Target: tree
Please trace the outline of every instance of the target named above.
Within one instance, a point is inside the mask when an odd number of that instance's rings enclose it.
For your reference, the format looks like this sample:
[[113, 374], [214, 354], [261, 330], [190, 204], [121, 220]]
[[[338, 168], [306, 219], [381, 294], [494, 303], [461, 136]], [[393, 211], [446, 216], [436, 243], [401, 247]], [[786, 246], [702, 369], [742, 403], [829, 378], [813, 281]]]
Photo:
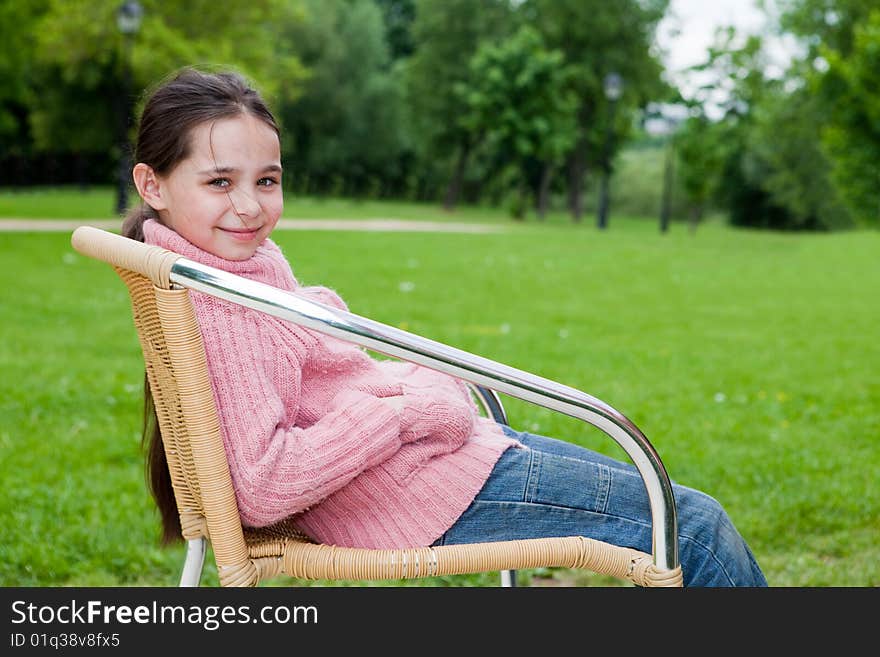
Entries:
[[412, 31], [412, 27], [415, 17], [415, 0], [375, 0], [382, 12], [386, 38], [390, 56], [393, 61], [410, 56], [415, 48]]
[[405, 175], [402, 158], [409, 147], [400, 80], [397, 68], [391, 68], [381, 12], [372, 0], [308, 0], [304, 23], [293, 27], [285, 36], [293, 43], [302, 62], [308, 67], [309, 75], [301, 99], [285, 104], [282, 114], [286, 132], [292, 138], [284, 147], [286, 158], [295, 163], [296, 187], [305, 192], [314, 191], [347, 194], [381, 194], [381, 184], [402, 186]]
[[676, 159], [679, 183], [685, 194], [689, 208], [689, 220], [692, 232], [701, 221], [705, 211], [719, 187], [719, 179], [725, 155], [724, 140], [725, 125], [711, 121], [704, 112], [699, 111], [684, 121], [674, 136]]
[[[726, 152], [719, 174], [718, 197], [728, 208], [730, 221], [736, 225], [791, 230], [833, 230], [850, 226], [859, 209], [867, 207], [876, 215], [877, 201], [871, 201], [871, 190], [877, 188], [876, 161], [879, 138], [868, 117], [876, 84], [877, 61], [869, 56], [861, 76], [849, 66], [858, 60], [859, 30], [869, 30], [870, 21], [865, 20], [865, 27], [855, 27], [866, 17], [866, 4], [857, 0], [786, 2], [781, 21], [804, 37], [803, 58], [795, 57], [782, 77], [770, 77], [762, 37], [752, 36], [737, 46], [734, 29], [720, 30], [707, 62], [698, 69], [715, 72], [715, 82], [705, 85], [694, 101], [705, 103], [720, 91], [724, 91], [723, 116], [715, 125], [703, 125], [698, 132], [708, 145], [720, 143]], [[684, 159], [682, 166], [696, 181], [700, 159]], [[862, 193], [856, 188], [867, 180]]]
[[786, 32], [801, 38], [801, 44], [806, 48], [805, 61], [812, 62], [826, 49], [848, 56], [854, 47], [854, 35], [856, 26], [866, 23], [869, 16], [877, 7], [876, 0], [774, 0], [780, 12], [780, 26]]
[[[416, 49], [405, 65], [405, 84], [420, 165], [426, 174], [447, 181], [443, 207], [452, 211], [458, 202], [466, 169], [475, 144], [473, 133], [458, 120], [462, 111], [461, 100], [455, 88], [459, 84], [468, 82], [470, 60], [482, 42], [490, 42], [510, 32], [512, 17], [511, 3], [505, 0], [416, 0], [416, 15], [412, 28]], [[451, 165], [451, 174], [437, 168]]]
[[814, 95], [802, 87], [788, 92], [778, 88], [765, 94], [753, 110], [753, 122], [746, 136], [747, 149], [751, 155], [747, 161], [751, 167], [749, 179], [768, 192], [774, 203], [787, 209], [786, 229], [831, 230], [852, 226], [852, 218], [840, 199], [831, 177], [832, 164], [825, 152], [817, 127], [822, 125], [822, 117]]
[[[711, 73], [714, 79], [703, 83], [690, 103], [701, 110], [697, 120], [690, 120], [682, 133], [683, 151], [680, 166], [688, 193], [696, 202], [713, 187], [715, 199], [728, 211], [730, 223], [740, 226], [781, 229], [819, 228], [814, 208], [807, 209], [804, 203], [796, 209], [786, 204], [793, 199], [791, 186], [796, 180], [799, 191], [809, 184], [815, 184], [822, 169], [819, 165], [808, 172], [793, 161], [807, 146], [797, 140], [810, 137], [809, 121], [796, 113], [783, 113], [780, 101], [788, 96], [782, 81], [769, 78], [767, 57], [761, 36], [750, 35], [742, 41], [734, 28], [728, 27], [717, 31], [706, 62], [693, 68], [704, 74]], [[710, 120], [706, 114], [707, 108], [715, 103], [722, 114], [720, 119]], [[782, 120], [797, 120], [796, 126], [777, 124]]]
[[833, 87], [836, 98], [835, 110], [829, 114], [827, 126], [823, 133], [823, 143], [833, 162], [832, 178], [854, 218], [862, 225], [878, 227], [880, 223], [880, 128], [880, 97], [876, 94], [880, 86], [880, 7], [870, 14], [865, 24], [855, 27], [852, 51], [847, 55], [837, 51], [825, 50], [829, 67], [820, 84], [825, 87]]
[[575, 112], [577, 100], [567, 86], [571, 71], [564, 66], [562, 51], [547, 51], [539, 33], [533, 28], [524, 25], [510, 38], [498, 44], [484, 43], [476, 52], [469, 65], [470, 82], [457, 85], [463, 111], [460, 123], [477, 141], [486, 140], [501, 161], [506, 161], [512, 173], [517, 194], [514, 207], [514, 216], [521, 219], [528, 204], [529, 191], [537, 197], [538, 218], [543, 218], [547, 208], [547, 196], [553, 169], [572, 145], [576, 137]]
[[32, 156], [32, 139], [27, 110], [33, 102], [31, 87], [29, 83], [33, 76], [32, 69], [35, 56], [35, 48], [32, 36], [35, 24], [47, 9], [48, 1], [23, 3], [16, 0], [0, 0], [0, 172], [4, 172], [0, 180], [0, 184], [8, 184], [13, 181], [17, 182], [27, 177], [24, 170], [27, 158]]
[[[116, 133], [107, 127], [116, 125], [123, 106], [135, 103], [137, 99], [122, 97], [123, 38], [116, 25], [115, 13], [119, 4], [116, 0], [70, 0], [49, 3], [32, 26], [34, 54], [26, 82], [33, 91], [28, 108], [35, 146], [45, 151], [80, 153], [114, 151]], [[134, 90], [149, 87], [181, 66], [208, 61], [214, 68], [234, 68], [253, 79], [273, 104], [298, 92], [303, 70], [295, 56], [277, 38], [279, 27], [297, 20], [297, 4], [281, 0], [252, 0], [247, 3], [229, 3], [219, 12], [215, 2], [196, 0], [185, 3], [167, 3], [156, 0], [143, 0], [143, 21], [131, 53]]]
[[33, 27], [46, 10], [46, 2], [21, 3], [14, 0], [0, 0], [0, 140], [0, 144], [10, 145], [26, 126], [22, 122], [22, 110], [28, 103], [29, 89], [27, 84], [30, 77], [30, 67], [34, 57]]
[[[574, 73], [570, 81], [571, 89], [578, 99], [577, 121], [578, 133], [576, 142], [567, 155], [568, 181], [568, 205], [574, 220], [580, 222], [583, 211], [584, 181], [590, 167], [600, 163], [604, 155], [600, 149], [607, 131], [613, 129], [619, 145], [632, 126], [633, 112], [664, 93], [665, 85], [661, 79], [662, 67], [652, 48], [656, 27], [666, 11], [668, 0], [618, 0], [612, 3], [601, 0], [526, 0], [521, 7], [522, 20], [533, 22], [541, 32], [548, 48], [561, 50]], [[610, 114], [602, 83], [611, 71], [621, 75], [625, 83], [623, 96], [618, 102], [614, 125], [607, 125]]]
[[880, 11], [875, 0], [778, 0], [782, 10], [781, 26], [800, 38], [805, 51], [802, 77], [812, 95], [816, 114], [820, 119], [819, 130], [823, 152], [830, 161], [832, 181], [836, 190], [856, 221], [863, 225], [880, 226], [880, 188], [876, 163], [880, 154], [880, 103], [877, 96], [880, 65]]

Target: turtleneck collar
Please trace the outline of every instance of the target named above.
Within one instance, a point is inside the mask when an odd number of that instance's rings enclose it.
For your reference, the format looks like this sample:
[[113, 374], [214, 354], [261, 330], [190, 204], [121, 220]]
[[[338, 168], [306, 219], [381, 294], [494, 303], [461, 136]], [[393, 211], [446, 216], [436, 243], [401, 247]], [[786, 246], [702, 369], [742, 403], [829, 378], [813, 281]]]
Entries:
[[290, 291], [295, 290], [299, 285], [279, 247], [269, 237], [264, 241], [250, 258], [240, 261], [227, 260], [203, 250], [190, 242], [174, 231], [153, 219], [147, 219], [142, 226], [146, 243], [161, 247], [199, 263]]

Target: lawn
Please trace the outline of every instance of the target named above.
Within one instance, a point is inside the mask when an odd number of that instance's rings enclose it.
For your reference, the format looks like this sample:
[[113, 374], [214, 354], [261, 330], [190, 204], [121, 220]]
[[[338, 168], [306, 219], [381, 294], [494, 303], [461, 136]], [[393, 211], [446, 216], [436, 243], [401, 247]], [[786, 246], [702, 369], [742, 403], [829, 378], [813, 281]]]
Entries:
[[[880, 494], [875, 482], [880, 468], [880, 344], [877, 339], [880, 234], [792, 235], [739, 231], [711, 222], [692, 235], [676, 224], [668, 235], [658, 235], [654, 222], [614, 218], [608, 231], [556, 222], [515, 224], [496, 214], [485, 220], [512, 226], [507, 232], [486, 234], [279, 231], [275, 235], [303, 284], [323, 283], [340, 291], [354, 312], [584, 390], [627, 414], [656, 446], [673, 480], [708, 491], [722, 502], [751, 545], [772, 586], [880, 586]], [[139, 441], [142, 365], [124, 288], [107, 265], [79, 256], [69, 247], [69, 233], [0, 233], [0, 317], [0, 471], [5, 491], [0, 503], [4, 539], [0, 546], [0, 586], [92, 586], [175, 585], [183, 547], [160, 548], [157, 517], [145, 490]], [[575, 420], [507, 397], [503, 398], [512, 424], [626, 457], [609, 438]], [[484, 586], [497, 583], [496, 574], [418, 580], [414, 585]], [[610, 582], [588, 575], [556, 570], [522, 574], [589, 586]], [[204, 583], [216, 584], [216, 573], [208, 566]], [[285, 216], [299, 216], [295, 203]]]

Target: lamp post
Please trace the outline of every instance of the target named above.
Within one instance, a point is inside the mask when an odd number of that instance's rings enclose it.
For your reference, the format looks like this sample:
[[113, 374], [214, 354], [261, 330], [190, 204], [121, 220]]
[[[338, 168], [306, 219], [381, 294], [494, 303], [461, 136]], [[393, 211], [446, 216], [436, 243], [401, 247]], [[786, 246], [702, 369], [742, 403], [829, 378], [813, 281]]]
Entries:
[[623, 88], [623, 80], [620, 74], [611, 71], [604, 79], [603, 89], [608, 102], [608, 115], [602, 164], [603, 170], [599, 195], [597, 224], [599, 229], [603, 230], [607, 227], [609, 203], [609, 183], [611, 172], [611, 157], [613, 148], [614, 130], [614, 116], [617, 102], [622, 94]]
[[120, 150], [117, 193], [116, 211], [119, 216], [127, 211], [127, 201], [130, 178], [130, 149], [128, 133], [131, 122], [131, 91], [132, 87], [131, 56], [131, 47], [133, 39], [140, 27], [143, 11], [140, 3], [135, 0], [128, 0], [119, 6], [116, 13], [117, 27], [123, 36], [122, 77], [122, 91], [120, 101], [119, 146]]
[[666, 116], [665, 121], [666, 134], [665, 157], [663, 180], [663, 189], [661, 202], [660, 223], [660, 232], [665, 233], [668, 231], [671, 213], [675, 151], [674, 146], [674, 135], [676, 124], [672, 118]]
[[674, 179], [675, 147], [675, 137], [679, 126], [687, 114], [687, 109], [680, 105], [668, 104], [655, 105], [651, 113], [648, 131], [652, 135], [662, 137], [665, 143], [664, 166], [660, 213], [660, 233], [668, 232], [671, 216]]

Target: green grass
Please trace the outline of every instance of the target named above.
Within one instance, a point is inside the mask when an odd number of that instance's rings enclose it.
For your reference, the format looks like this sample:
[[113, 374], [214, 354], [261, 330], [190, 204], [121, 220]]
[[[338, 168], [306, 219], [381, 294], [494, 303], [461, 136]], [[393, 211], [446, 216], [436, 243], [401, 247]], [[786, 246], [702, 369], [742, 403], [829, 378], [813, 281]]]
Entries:
[[[875, 481], [880, 470], [880, 343], [877, 339], [880, 234], [788, 235], [731, 230], [715, 222], [692, 235], [679, 225], [661, 237], [652, 222], [612, 219], [608, 232], [556, 222], [542, 227], [530, 222], [508, 232], [486, 235], [280, 231], [275, 234], [302, 283], [334, 286], [349, 302], [352, 311], [573, 386], [603, 399], [634, 420], [657, 448], [673, 479], [709, 492], [722, 502], [752, 547], [772, 586], [880, 586], [880, 493]], [[0, 318], [0, 473], [5, 489], [0, 501], [0, 585], [175, 585], [184, 550], [158, 547], [158, 520], [144, 487], [139, 441], [142, 364], [124, 287], [109, 267], [72, 252], [68, 233], [0, 233]], [[609, 438], [571, 418], [504, 397], [512, 425], [556, 436], [623, 457]], [[488, 574], [415, 581], [411, 585], [483, 586], [497, 583], [497, 575]], [[609, 585], [603, 578], [553, 569], [535, 574], [580, 584]], [[217, 576], [210, 564], [203, 582], [215, 585]]]
[[111, 189], [103, 187], [94, 187], [83, 190], [63, 187], [55, 188], [30, 188], [14, 189], [6, 188], [0, 189], [0, 218], [76, 219], [109, 219], [114, 217], [115, 198]]

